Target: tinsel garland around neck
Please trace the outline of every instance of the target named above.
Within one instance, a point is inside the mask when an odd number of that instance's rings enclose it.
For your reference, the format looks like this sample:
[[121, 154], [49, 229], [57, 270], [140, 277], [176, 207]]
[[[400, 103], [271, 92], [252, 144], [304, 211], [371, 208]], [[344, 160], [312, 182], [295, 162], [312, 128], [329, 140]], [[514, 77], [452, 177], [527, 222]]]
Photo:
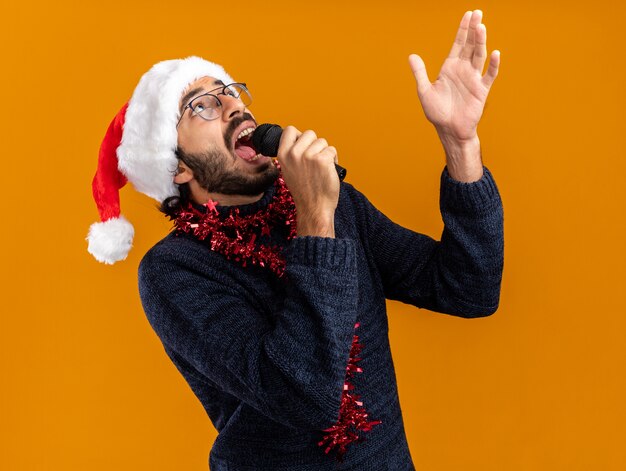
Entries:
[[[264, 207], [250, 214], [242, 215], [239, 207], [233, 207], [224, 215], [217, 210], [218, 201], [209, 200], [205, 205], [206, 211], [200, 211], [190, 203], [180, 211], [175, 219], [176, 234], [187, 233], [200, 240], [206, 241], [210, 249], [224, 255], [227, 259], [236, 261], [246, 267], [248, 263], [268, 268], [280, 278], [284, 276], [286, 263], [280, 246], [258, 243], [256, 234], [260, 230], [261, 238], [270, 236], [272, 229], [282, 225], [287, 231], [287, 241], [296, 237], [296, 208], [292, 197], [281, 175], [275, 181], [275, 192], [270, 202]], [[353, 392], [354, 386], [350, 381], [354, 373], [362, 373], [363, 369], [356, 365], [363, 346], [359, 341], [359, 337], [355, 334], [352, 341], [341, 400], [339, 418], [336, 423], [323, 431], [323, 437], [317, 446], [326, 446], [325, 453], [335, 450], [337, 461], [342, 462], [348, 446], [352, 443], [362, 442], [365, 438], [355, 432], [367, 432], [375, 425], [382, 423], [378, 420], [368, 421], [368, 415], [359, 396]], [[355, 330], [360, 326], [358, 322], [354, 326]]]
[[211, 250], [223, 254], [226, 258], [240, 263], [245, 267], [249, 263], [268, 268], [279, 277], [284, 276], [285, 262], [279, 246], [261, 244], [257, 244], [257, 234], [260, 229], [260, 235], [269, 237], [272, 229], [281, 225], [287, 228], [287, 241], [296, 237], [296, 212], [295, 205], [281, 175], [275, 181], [275, 192], [270, 202], [263, 208], [250, 214], [242, 215], [239, 207], [234, 207], [227, 211], [227, 215], [222, 215], [217, 209], [218, 202], [210, 199], [205, 205], [206, 212], [197, 209], [190, 203], [180, 211], [175, 219], [176, 234], [183, 232], [191, 234], [196, 238], [207, 242]]

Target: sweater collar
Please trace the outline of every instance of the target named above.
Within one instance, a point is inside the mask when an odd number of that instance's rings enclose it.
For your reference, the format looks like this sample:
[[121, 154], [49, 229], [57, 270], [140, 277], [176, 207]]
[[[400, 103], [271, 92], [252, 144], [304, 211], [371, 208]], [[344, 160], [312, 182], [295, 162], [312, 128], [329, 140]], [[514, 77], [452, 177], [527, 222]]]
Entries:
[[[216, 205], [216, 209], [220, 215], [226, 216], [235, 209], [239, 209], [239, 213], [241, 216], [252, 214], [267, 207], [276, 192], [277, 180], [265, 190], [261, 198], [257, 201], [252, 203], [237, 205]], [[193, 201], [191, 201], [192, 206], [199, 211], [203, 213], [207, 213], [207, 207], [202, 204], [198, 204]]]

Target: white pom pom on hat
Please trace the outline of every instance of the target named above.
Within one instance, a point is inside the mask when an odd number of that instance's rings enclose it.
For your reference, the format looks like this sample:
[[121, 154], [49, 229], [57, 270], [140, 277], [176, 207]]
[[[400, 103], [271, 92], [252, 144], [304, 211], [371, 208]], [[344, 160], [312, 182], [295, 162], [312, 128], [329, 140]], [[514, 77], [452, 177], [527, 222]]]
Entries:
[[161, 203], [165, 198], [179, 194], [173, 179], [178, 162], [175, 152], [178, 138], [176, 127], [179, 116], [179, 103], [181, 95], [192, 82], [204, 76], [210, 76], [228, 84], [234, 81], [221, 66], [196, 56], [191, 56], [184, 59], [165, 60], [156, 64], [142, 76], [130, 100], [120, 110], [111, 122], [100, 147], [97, 170], [92, 182], [93, 196], [97, 206], [101, 221], [91, 225], [87, 238], [89, 251], [98, 261], [109, 264], [125, 259], [131, 248], [134, 234], [133, 226], [120, 213], [119, 191], [129, 180], [136, 190], [149, 196]]

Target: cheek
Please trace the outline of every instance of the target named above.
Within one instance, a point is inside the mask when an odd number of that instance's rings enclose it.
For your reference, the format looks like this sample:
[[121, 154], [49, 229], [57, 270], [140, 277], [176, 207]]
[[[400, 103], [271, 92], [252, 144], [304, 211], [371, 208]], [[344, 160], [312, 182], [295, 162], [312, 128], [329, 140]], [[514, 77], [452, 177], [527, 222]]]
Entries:
[[212, 150], [217, 148], [225, 152], [224, 143], [224, 136], [214, 129], [208, 129], [197, 126], [197, 122], [180, 131], [178, 135], [178, 145], [188, 153], [198, 154]]

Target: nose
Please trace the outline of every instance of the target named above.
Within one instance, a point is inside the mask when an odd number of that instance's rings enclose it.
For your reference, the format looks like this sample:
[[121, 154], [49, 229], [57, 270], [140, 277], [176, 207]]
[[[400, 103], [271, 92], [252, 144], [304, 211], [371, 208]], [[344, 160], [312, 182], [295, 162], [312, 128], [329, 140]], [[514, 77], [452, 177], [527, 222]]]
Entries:
[[222, 118], [226, 121], [232, 120], [236, 116], [243, 113], [246, 107], [240, 99], [227, 95], [219, 97], [222, 103]]

